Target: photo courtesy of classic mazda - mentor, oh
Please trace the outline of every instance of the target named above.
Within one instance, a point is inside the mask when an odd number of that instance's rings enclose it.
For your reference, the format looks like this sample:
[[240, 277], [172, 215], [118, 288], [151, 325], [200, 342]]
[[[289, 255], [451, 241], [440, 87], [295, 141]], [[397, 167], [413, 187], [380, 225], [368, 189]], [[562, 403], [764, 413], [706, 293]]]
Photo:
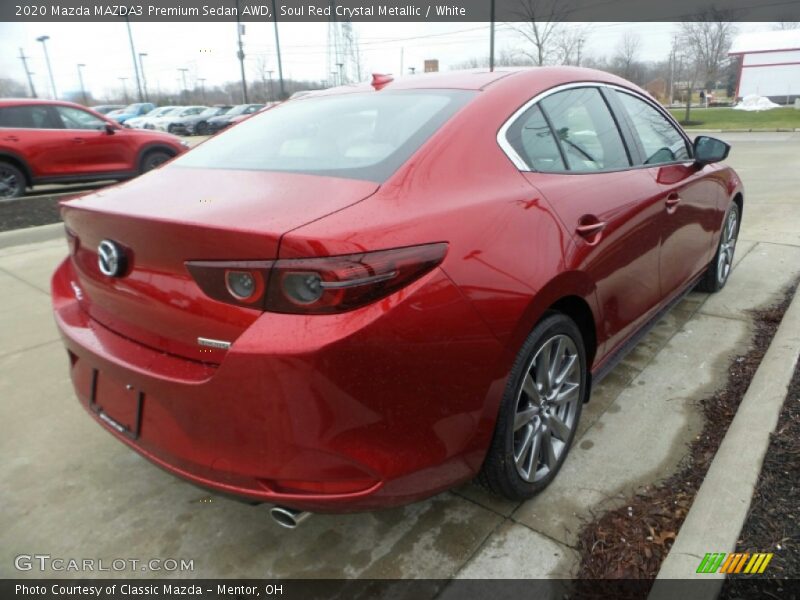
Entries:
[[186, 150], [187, 144], [174, 135], [125, 128], [117, 123], [80, 105], [58, 101], [22, 99], [18, 100], [0, 100], [0, 199], [22, 196], [27, 187], [48, 183], [66, 183], [129, 179], [154, 168]]
[[271, 504], [284, 525], [295, 525], [304, 511], [361, 511], [414, 502], [474, 478], [512, 500], [530, 498], [553, 480], [566, 458], [591, 389], [671, 306], [690, 290], [719, 291], [729, 278], [743, 205], [743, 188], [735, 171], [721, 164], [729, 145], [709, 137], [690, 138], [648, 94], [623, 79], [594, 70], [564, 67], [431, 74], [397, 80], [376, 74], [372, 83], [314, 92], [258, 114], [135, 181], [62, 203], [69, 253], [51, 279], [55, 317], [68, 351], [70, 372], [80, 402], [102, 427], [157, 465], [205, 488]]

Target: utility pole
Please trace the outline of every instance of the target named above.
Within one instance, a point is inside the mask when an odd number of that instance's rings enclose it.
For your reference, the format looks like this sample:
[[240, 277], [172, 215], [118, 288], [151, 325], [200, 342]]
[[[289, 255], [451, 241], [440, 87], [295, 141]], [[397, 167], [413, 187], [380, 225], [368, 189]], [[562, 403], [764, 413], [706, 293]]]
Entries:
[[404, 73], [404, 47], [401, 47], [400, 52], [400, 75], [402, 76]]
[[206, 95], [204, 82], [206, 81], [206, 78], [198, 78], [197, 80], [200, 84], [202, 97], [202, 101], [205, 105], [206, 101]]
[[273, 75], [274, 71], [272, 70], [268, 70], [269, 89], [270, 101], [274, 101], [275, 99], [273, 81]]
[[57, 93], [51, 66], [47, 49], [46, 41], [50, 39], [48, 35], [42, 35], [44, 36], [37, 37], [36, 40], [42, 43], [43, 48], [50, 80], [53, 97], [53, 99], [57, 99]]
[[128, 104], [129, 100], [127, 92], [126, 82], [128, 78], [126, 77], [118, 77], [122, 84], [123, 90], [123, 95], [125, 104]]
[[88, 100], [86, 92], [82, 75], [82, 70], [86, 65], [82, 63], [77, 63], [77, 69], [80, 87], [84, 104], [84, 105], [88, 106]]
[[282, 64], [279, 36], [277, 18], [276, 5], [275, 0], [272, 0], [272, 9], [274, 25], [274, 29], [278, 69], [280, 93], [280, 100], [286, 100], [286, 95]]
[[344, 68], [344, 63], [337, 63], [337, 65], [339, 73], [339, 85], [343, 85], [344, 83], [344, 73], [343, 66]]
[[143, 57], [149, 56], [147, 55], [149, 54], [140, 52], [138, 55], [139, 59], [139, 66], [140, 70], [145, 102], [149, 102], [149, 96], [147, 88], [147, 83], [144, 70], [143, 63]]
[[34, 98], [38, 98], [33, 83], [32, 74], [29, 70], [27, 63], [27, 58], [24, 54], [22, 47], [19, 48], [20, 54], [19, 58], [21, 59], [26, 74], [30, 89], [31, 95]]
[[125, 17], [130, 45], [131, 53], [134, 69], [137, 88], [138, 94], [139, 102], [144, 102], [144, 98], [142, 92], [142, 88], [140, 79], [139, 70], [131, 27], [129, 17]]
[[178, 70], [181, 74], [182, 88], [181, 96], [188, 98], [188, 91], [186, 83], [186, 73], [188, 70], [188, 68], [178, 68]]
[[495, 41], [495, 0], [491, 0], [490, 7], [490, 45], [489, 68], [490, 72], [494, 70]]
[[239, 0], [236, 0], [236, 16], [238, 48], [237, 56], [240, 63], [241, 81], [242, 85], [243, 103], [248, 103], [248, 98], [244, 61], [245, 55], [243, 49], [242, 34], [243, 26], [240, 22], [239, 17]]

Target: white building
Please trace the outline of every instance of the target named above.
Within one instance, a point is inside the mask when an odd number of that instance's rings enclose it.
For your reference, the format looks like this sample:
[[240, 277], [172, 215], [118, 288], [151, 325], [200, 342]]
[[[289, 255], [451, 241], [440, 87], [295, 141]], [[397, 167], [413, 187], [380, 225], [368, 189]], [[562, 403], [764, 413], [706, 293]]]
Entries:
[[740, 58], [740, 66], [735, 96], [739, 98], [754, 94], [768, 97], [777, 102], [784, 103], [795, 97], [800, 97], [800, 30], [756, 32], [741, 34], [734, 39], [729, 54]]

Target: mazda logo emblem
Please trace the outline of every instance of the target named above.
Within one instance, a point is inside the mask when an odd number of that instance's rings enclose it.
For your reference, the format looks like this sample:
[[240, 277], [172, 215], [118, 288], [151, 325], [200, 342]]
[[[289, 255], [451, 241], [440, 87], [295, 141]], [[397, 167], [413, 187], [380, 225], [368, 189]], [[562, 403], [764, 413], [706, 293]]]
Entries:
[[99, 244], [98, 251], [98, 266], [100, 271], [105, 275], [111, 277], [120, 277], [124, 272], [126, 267], [125, 254], [123, 249], [116, 243], [110, 240], [106, 239]]

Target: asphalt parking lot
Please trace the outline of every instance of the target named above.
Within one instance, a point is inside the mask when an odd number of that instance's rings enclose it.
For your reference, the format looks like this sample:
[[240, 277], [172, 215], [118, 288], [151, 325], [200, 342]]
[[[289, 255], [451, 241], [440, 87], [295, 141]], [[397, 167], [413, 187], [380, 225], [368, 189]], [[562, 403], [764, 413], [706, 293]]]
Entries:
[[[67, 558], [170, 558], [194, 560], [194, 572], [181, 574], [199, 577], [347, 577], [396, 578], [568, 577], [576, 566], [575, 539], [582, 522], [607, 507], [617, 506], [627, 494], [672, 472], [684, 456], [686, 443], [699, 431], [701, 423], [695, 402], [723, 385], [728, 360], [747, 345], [752, 328], [747, 310], [771, 304], [800, 272], [800, 133], [715, 134], [734, 144], [729, 162], [737, 168], [745, 185], [745, 208], [734, 272], [724, 292], [713, 296], [691, 292], [597, 388], [585, 410], [573, 450], [554, 484], [533, 500], [520, 504], [497, 499], [472, 484], [407, 507], [358, 515], [315, 515], [294, 531], [283, 530], [270, 520], [267, 506], [251, 506], [210, 495], [159, 470], [112, 438], [88, 417], [75, 399], [67, 372], [67, 359], [50, 315], [49, 276], [67, 249], [62, 240], [0, 249], [0, 284], [5, 294], [0, 310], [0, 419], [2, 423], [0, 481], [0, 577], [74, 576], [79, 574], [14, 570], [14, 555], [40, 553]], [[136, 575], [162, 577], [170, 573], [144, 572]], [[130, 570], [103, 575], [131, 576]]]

